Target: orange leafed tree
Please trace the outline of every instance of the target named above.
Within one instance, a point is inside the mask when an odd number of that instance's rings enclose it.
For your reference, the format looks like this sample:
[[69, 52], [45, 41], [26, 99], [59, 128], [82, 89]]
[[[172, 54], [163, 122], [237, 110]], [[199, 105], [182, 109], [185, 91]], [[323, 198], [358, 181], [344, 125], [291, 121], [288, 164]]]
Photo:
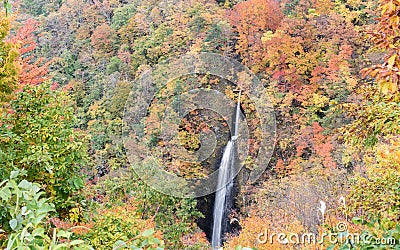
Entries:
[[260, 61], [263, 55], [263, 50], [261, 40], [262, 34], [270, 30], [275, 31], [283, 17], [283, 14], [280, 9], [277, 1], [273, 0], [249, 0], [235, 5], [233, 9], [229, 11], [228, 16], [230, 22], [236, 29], [238, 33], [238, 43], [236, 47], [238, 53], [242, 56], [243, 62], [250, 66], [255, 64]]
[[114, 51], [112, 43], [113, 37], [113, 31], [109, 25], [105, 23], [96, 28], [93, 33], [91, 37], [91, 45], [95, 48], [99, 55], [100, 56], [105, 56], [103, 55], [109, 56], [114, 53]]
[[364, 76], [370, 76], [376, 80], [382, 92], [386, 94], [390, 92], [393, 93], [399, 90], [400, 84], [399, 76], [400, 78], [400, 31], [399, 33], [400, 18], [398, 13], [400, 13], [400, 0], [380, 0], [381, 17], [379, 17], [377, 27], [370, 33], [372, 42], [376, 45], [377, 48], [385, 51], [386, 55], [382, 64], [378, 65], [373, 65], [372, 67], [364, 69], [362, 72]]
[[14, 36], [10, 38], [10, 42], [19, 46], [20, 59], [19, 59], [22, 69], [19, 78], [19, 85], [22, 86], [29, 84], [32, 85], [36, 85], [44, 82], [47, 80], [48, 68], [51, 62], [44, 62], [44, 58], [39, 58], [35, 60], [34, 54], [33, 53], [37, 45], [35, 39], [35, 33], [40, 23], [32, 19], [28, 19], [25, 23], [21, 28], [19, 28]]

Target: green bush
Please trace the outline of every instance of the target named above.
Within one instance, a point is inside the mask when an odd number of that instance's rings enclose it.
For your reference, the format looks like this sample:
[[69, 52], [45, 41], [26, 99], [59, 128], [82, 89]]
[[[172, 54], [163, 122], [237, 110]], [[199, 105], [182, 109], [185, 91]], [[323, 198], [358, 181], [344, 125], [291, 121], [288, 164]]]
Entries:
[[111, 27], [118, 29], [127, 24], [130, 18], [135, 14], [136, 10], [136, 6], [133, 4], [126, 4], [121, 7], [115, 8], [114, 13], [112, 20]]
[[43, 186], [48, 196], [56, 206], [57, 211], [65, 211], [75, 204], [74, 196], [77, 191], [83, 187], [84, 183], [78, 172], [86, 163], [87, 157], [86, 148], [83, 135], [75, 131], [76, 120], [70, 100], [65, 92], [51, 90], [48, 84], [37, 86], [26, 86], [11, 103], [12, 111], [1, 114], [0, 135], [0, 179], [6, 179], [14, 168], [26, 170], [26, 180], [38, 183]]
[[153, 250], [164, 250], [163, 246], [162, 241], [157, 238], [154, 237], [154, 231], [153, 229], [149, 229], [144, 231], [140, 234], [134, 238], [126, 242], [122, 241], [117, 241], [113, 246], [113, 250], [124, 249], [129, 249], [140, 250], [144, 249]]
[[93, 228], [86, 234], [78, 236], [79, 238], [90, 244], [96, 249], [140, 249], [159, 250], [164, 249], [162, 241], [154, 236], [154, 229], [148, 229], [141, 232], [137, 229], [137, 224], [128, 219], [123, 219], [113, 215], [102, 217], [95, 221]]
[[1, 227], [7, 234], [6, 241], [0, 239], [0, 246], [5, 246], [7, 250], [16, 249], [78, 249], [92, 249], [90, 246], [83, 244], [84, 242], [80, 240], [69, 240], [73, 233], [60, 230], [57, 232], [56, 228], [52, 231], [51, 236], [47, 233], [46, 220], [50, 212], [55, 212], [54, 204], [49, 203], [47, 198], [40, 197], [45, 193], [41, 191], [39, 184], [30, 182], [24, 179], [21, 181], [17, 182], [17, 178], [20, 174], [20, 170], [13, 170], [9, 178], [3, 181], [0, 185], [0, 207], [2, 207], [0, 217]]
[[372, 175], [367, 177], [358, 177], [355, 182], [350, 193], [349, 198], [351, 201], [351, 208], [355, 211], [360, 210], [367, 214], [381, 214], [385, 217], [390, 218], [393, 220], [400, 221], [400, 212], [399, 208], [400, 200], [400, 175], [397, 170], [387, 168], [381, 172], [381, 174]]
[[[135, 211], [139, 214], [142, 219], [147, 220], [149, 219], [154, 220], [156, 228], [163, 232], [163, 238], [168, 249], [182, 249], [185, 247], [182, 243], [181, 238], [185, 235], [193, 232], [196, 227], [195, 220], [202, 215], [196, 208], [196, 199], [184, 199], [174, 197], [160, 193], [148, 186], [133, 172], [124, 172], [120, 171], [119, 174], [113, 172], [104, 180], [98, 183], [95, 188], [98, 193], [104, 197], [102, 206], [108, 207], [109, 209], [113, 208], [117, 205], [124, 205], [123, 201], [128, 199], [134, 197], [136, 205]], [[98, 204], [94, 203], [89, 206], [97, 206]], [[86, 195], [93, 195], [93, 192], [89, 190], [90, 194]]]

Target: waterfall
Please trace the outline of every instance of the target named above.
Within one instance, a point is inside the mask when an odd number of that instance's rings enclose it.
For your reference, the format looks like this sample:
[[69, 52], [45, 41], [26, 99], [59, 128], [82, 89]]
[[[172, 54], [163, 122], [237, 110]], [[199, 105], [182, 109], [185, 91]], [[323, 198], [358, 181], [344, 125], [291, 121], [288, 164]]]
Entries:
[[229, 197], [230, 192], [233, 185], [231, 178], [232, 173], [231, 169], [233, 165], [233, 141], [229, 141], [225, 149], [219, 169], [217, 192], [216, 191], [214, 206], [213, 228], [212, 241], [212, 248], [216, 249], [221, 243], [222, 220], [224, 216], [224, 212], [226, 211], [226, 197]]
[[239, 120], [240, 112], [240, 100], [241, 92], [239, 92], [239, 96], [237, 106], [236, 108], [234, 133], [230, 140], [227, 144], [224, 150], [223, 156], [220, 164], [219, 171], [217, 189], [215, 196], [214, 208], [213, 221], [213, 227], [212, 240], [211, 244], [213, 249], [217, 249], [222, 243], [221, 239], [223, 220], [227, 213], [229, 203], [226, 200], [230, 198], [230, 194], [233, 186], [233, 177], [234, 159], [234, 144], [238, 137]]

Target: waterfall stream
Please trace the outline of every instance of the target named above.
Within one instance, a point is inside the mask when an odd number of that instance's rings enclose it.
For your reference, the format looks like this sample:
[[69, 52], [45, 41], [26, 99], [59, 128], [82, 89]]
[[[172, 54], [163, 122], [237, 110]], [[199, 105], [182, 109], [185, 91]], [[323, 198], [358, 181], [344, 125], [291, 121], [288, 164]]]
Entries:
[[233, 185], [234, 173], [234, 157], [235, 149], [234, 144], [238, 137], [239, 120], [240, 112], [240, 97], [241, 93], [240, 92], [236, 109], [234, 133], [230, 140], [227, 144], [224, 150], [223, 156], [220, 164], [219, 171], [217, 189], [215, 196], [213, 222], [212, 240], [211, 244], [213, 249], [217, 249], [221, 245], [222, 241], [221, 235], [223, 231], [223, 220], [226, 219], [228, 207], [227, 199], [229, 199]]

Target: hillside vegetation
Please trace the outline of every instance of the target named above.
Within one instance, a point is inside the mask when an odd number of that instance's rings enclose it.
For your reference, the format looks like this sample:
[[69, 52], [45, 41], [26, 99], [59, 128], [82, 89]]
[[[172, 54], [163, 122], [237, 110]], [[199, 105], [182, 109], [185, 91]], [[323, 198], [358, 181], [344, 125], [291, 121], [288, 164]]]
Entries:
[[[153, 155], [159, 157], [167, 171], [183, 178], [201, 178], [213, 172], [221, 157], [221, 150], [230, 137], [228, 120], [215, 110], [191, 110], [177, 126], [164, 123], [163, 116], [171, 102], [170, 97], [197, 88], [217, 91], [233, 101], [237, 100], [236, 85], [218, 75], [197, 73], [178, 77], [159, 90], [154, 82], [137, 81], [153, 67], [161, 67], [172, 58], [204, 52], [217, 54], [238, 61], [259, 78], [258, 84], [243, 91], [241, 103], [249, 130], [248, 153], [244, 166], [230, 222], [238, 224], [225, 238], [224, 249], [400, 249], [400, 1], [396, 0], [171, 0], [31, 0], [5, 1], [0, 10], [0, 248], [11, 249], [210, 249], [209, 237], [199, 223], [206, 215], [196, 198], [179, 198], [155, 190], [134, 171], [131, 165], [149, 171], [154, 168]], [[258, 163], [255, 159], [261, 147], [261, 120], [250, 93], [253, 89], [262, 90], [261, 106], [268, 100], [273, 106], [276, 125], [275, 145], [269, 161]], [[184, 161], [178, 157], [190, 157], [175, 148], [177, 142], [162, 140], [163, 128], [178, 130], [179, 144], [190, 152], [197, 152], [202, 145], [201, 134], [215, 131], [216, 149], [204, 162]], [[135, 143], [130, 150], [147, 153], [132, 160], [127, 154], [123, 131], [127, 100], [134, 104], [130, 112], [137, 115]], [[336, 241], [325, 237], [319, 242], [299, 242], [290, 237], [283, 241], [268, 239], [271, 234], [336, 234]], [[267, 169], [255, 182], [247, 182], [244, 177], [256, 167]], [[374, 240], [354, 241], [354, 233]], [[171, 189], [180, 189], [173, 183]]]

